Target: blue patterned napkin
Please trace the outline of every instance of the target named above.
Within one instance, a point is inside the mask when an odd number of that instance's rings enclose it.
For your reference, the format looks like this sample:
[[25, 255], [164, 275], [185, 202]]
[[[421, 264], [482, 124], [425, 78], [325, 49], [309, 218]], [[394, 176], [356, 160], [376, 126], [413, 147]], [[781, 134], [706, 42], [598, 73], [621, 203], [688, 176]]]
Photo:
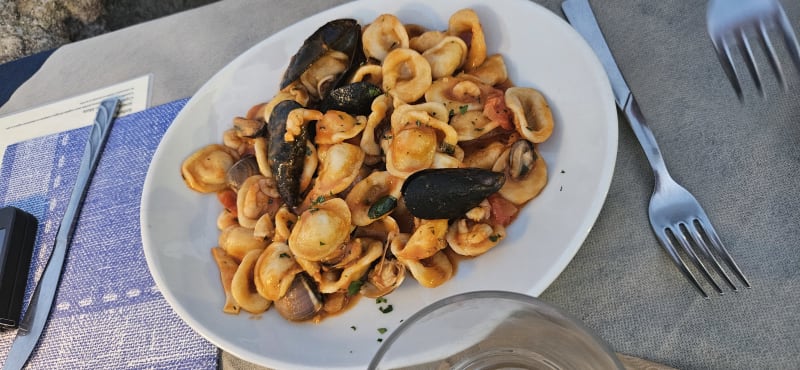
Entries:
[[[185, 103], [185, 98], [116, 120], [92, 181], [75, 232], [50, 320], [29, 363], [29, 368], [41, 369], [182, 368], [217, 368], [218, 349], [193, 331], [174, 313], [157, 288], [148, 270], [141, 243], [139, 213], [143, 182], [153, 154], [165, 131]], [[54, 243], [55, 235], [74, 184], [90, 126], [8, 146], [0, 171], [0, 206], [15, 206], [36, 216], [40, 223], [38, 237], [30, 274], [26, 303], [32, 294], [33, 281], [38, 281]], [[5, 359], [17, 331], [0, 332], [0, 359]]]

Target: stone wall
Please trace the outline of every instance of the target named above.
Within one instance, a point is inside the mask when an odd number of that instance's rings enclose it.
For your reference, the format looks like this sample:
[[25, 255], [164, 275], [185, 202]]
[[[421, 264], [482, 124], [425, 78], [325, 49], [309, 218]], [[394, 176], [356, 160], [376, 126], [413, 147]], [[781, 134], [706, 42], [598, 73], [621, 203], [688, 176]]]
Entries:
[[218, 0], [0, 0], [0, 63], [11, 61], [21, 57], [57, 47], [67, 43], [87, 38], [149, 20], [217, 1]]

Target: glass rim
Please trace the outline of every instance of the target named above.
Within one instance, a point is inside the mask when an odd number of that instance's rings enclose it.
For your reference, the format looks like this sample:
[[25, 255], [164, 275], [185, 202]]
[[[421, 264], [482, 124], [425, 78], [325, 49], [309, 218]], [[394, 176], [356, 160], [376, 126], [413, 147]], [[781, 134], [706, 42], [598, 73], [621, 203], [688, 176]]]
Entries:
[[480, 290], [461, 293], [440, 299], [413, 314], [407, 319], [383, 341], [379, 349], [373, 356], [367, 368], [371, 370], [377, 369], [377, 365], [387, 352], [393, 343], [417, 321], [442, 308], [456, 303], [478, 299], [503, 299], [546, 308], [551, 312], [555, 313], [574, 327], [588, 335], [611, 359], [618, 369], [624, 369], [618, 358], [610, 345], [582, 322], [558, 307], [533, 296], [516, 292], [497, 290]]

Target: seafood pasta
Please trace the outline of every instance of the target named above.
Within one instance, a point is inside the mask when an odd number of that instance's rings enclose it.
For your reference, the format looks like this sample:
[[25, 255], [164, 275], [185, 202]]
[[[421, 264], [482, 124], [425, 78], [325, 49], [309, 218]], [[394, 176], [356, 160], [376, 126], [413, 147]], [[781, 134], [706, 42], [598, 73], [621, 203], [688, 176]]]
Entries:
[[223, 207], [216, 224], [220, 230], [218, 245], [210, 250], [217, 264], [226, 299], [224, 313], [262, 313], [273, 305], [282, 316], [292, 321], [317, 320], [346, 308], [358, 296], [380, 298], [394, 291], [408, 274], [422, 286], [434, 288], [453, 278], [457, 256], [479, 256], [501, 243], [519, 208], [538, 195], [547, 182], [547, 167], [536, 146], [550, 137], [554, 122], [546, 98], [536, 89], [514, 86], [508, 77], [502, 55], [488, 55], [480, 18], [469, 8], [451, 15], [446, 30], [432, 30], [402, 22], [392, 14], [383, 14], [364, 27], [352, 19], [332, 20], [313, 33], [293, 56], [274, 97], [236, 117], [220, 142], [207, 145], [184, 160], [180, 172], [188, 187], [199, 192], [216, 194]]

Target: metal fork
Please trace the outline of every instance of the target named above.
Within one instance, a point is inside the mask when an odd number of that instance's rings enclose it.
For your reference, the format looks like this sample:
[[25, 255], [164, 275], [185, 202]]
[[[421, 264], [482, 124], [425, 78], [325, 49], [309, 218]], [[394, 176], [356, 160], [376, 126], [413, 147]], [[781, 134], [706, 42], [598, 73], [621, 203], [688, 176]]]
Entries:
[[[678, 249], [682, 250], [718, 293], [725, 294], [712, 276], [695, 249], [699, 250], [702, 258], [711, 263], [717, 272], [734, 291], [738, 290], [728, 273], [722, 267], [717, 257], [719, 256], [747, 287], [751, 287], [750, 283], [727, 251], [705, 212], [692, 194], [672, 179], [665, 166], [659, 150], [654, 141], [649, 149], [643, 141], [642, 146], [653, 155], [648, 155], [656, 178], [654, 191], [649, 204], [649, 218], [655, 234], [679, 269], [704, 297], [709, 298], [707, 294], [679, 254]], [[646, 126], [642, 128], [649, 132]]]
[[734, 291], [738, 289], [722, 266], [717, 257], [722, 258], [746, 286], [750, 288], [750, 283], [726, 250], [703, 209], [693, 195], [673, 180], [668, 172], [661, 152], [652, 131], [646, 123], [638, 104], [617, 65], [600, 29], [588, 0], [567, 0], [562, 3], [563, 11], [572, 26], [584, 37], [595, 52], [608, 75], [617, 106], [628, 120], [630, 126], [640, 143], [653, 170], [655, 178], [655, 185], [649, 206], [649, 218], [654, 232], [662, 245], [679, 269], [706, 299], [708, 295], [702, 287], [679, 253], [681, 249], [721, 295], [723, 292], [695, 251], [697, 248], [706, 260], [710, 261], [720, 276], [724, 278]]
[[769, 35], [769, 30], [778, 27], [791, 57], [796, 67], [800, 70], [800, 47], [792, 27], [781, 4], [776, 0], [710, 0], [707, 9], [707, 28], [719, 60], [739, 99], [744, 99], [740, 82], [740, 75], [734, 63], [731, 49], [732, 44], [737, 46], [754, 81], [756, 89], [763, 95], [762, 81], [751, 46], [747, 36], [747, 32], [757, 32], [759, 42], [765, 51], [768, 60], [781, 86], [786, 90], [786, 84], [782, 68], [778, 57]]

